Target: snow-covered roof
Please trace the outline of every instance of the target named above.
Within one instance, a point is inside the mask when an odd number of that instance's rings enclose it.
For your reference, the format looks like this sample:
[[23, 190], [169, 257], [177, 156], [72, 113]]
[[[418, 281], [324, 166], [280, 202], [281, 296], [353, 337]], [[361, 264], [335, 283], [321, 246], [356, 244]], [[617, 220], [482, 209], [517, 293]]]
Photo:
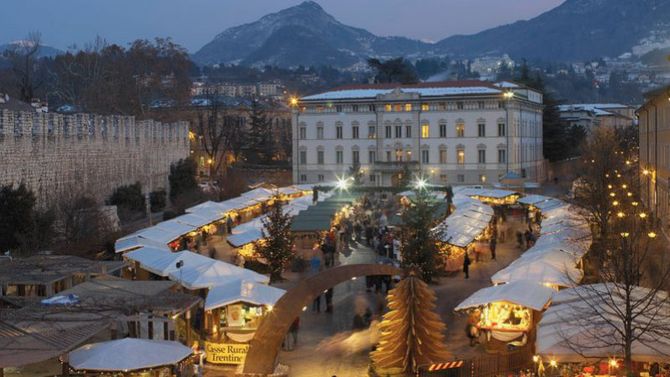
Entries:
[[[473, 87], [451, 87], [399, 88], [403, 93], [416, 93], [423, 97], [453, 96], [458, 95], [487, 94], [500, 94], [501, 90], [483, 86], [477, 86]], [[308, 96], [302, 98], [301, 100], [307, 101], [330, 100], [353, 99], [373, 99], [380, 95], [385, 95], [390, 93], [395, 89], [346, 89], [344, 90], [335, 90]]]
[[121, 253], [130, 250], [136, 249], [145, 246], [149, 246], [158, 248], [162, 248], [166, 247], [166, 244], [162, 242], [149, 239], [137, 234], [131, 234], [131, 235], [121, 238], [115, 241], [115, 253]]
[[491, 207], [467, 196], [466, 196], [470, 189], [458, 191], [454, 197], [453, 203], [456, 208], [453, 213], [434, 229], [440, 232], [440, 237], [441, 241], [458, 247], [466, 247], [476, 239], [485, 230], [493, 215], [493, 211]]
[[539, 311], [543, 310], [545, 306], [549, 303], [554, 292], [551, 288], [542, 285], [535, 281], [523, 280], [507, 283], [481, 289], [473, 294], [457, 306], [454, 310], [459, 311], [471, 308], [480, 307], [495, 302], [507, 302], [519, 305]]
[[284, 290], [253, 281], [235, 280], [225, 284], [211, 288], [208, 293], [205, 303], [205, 310], [210, 310], [236, 303], [241, 302], [254, 305], [273, 305], [282, 297], [285, 292]]
[[97, 343], [87, 344], [69, 353], [68, 361], [71, 368], [83, 371], [119, 371], [126, 372], [176, 364], [190, 356], [193, 350], [176, 341], [165, 341], [131, 338], [120, 339]]
[[558, 108], [560, 112], [581, 111], [588, 111], [593, 113], [597, 116], [619, 115], [615, 113], [607, 110], [630, 108], [630, 106], [621, 104], [613, 103], [605, 103], [601, 104], [577, 104], [559, 105]]
[[235, 279], [240, 279], [266, 283], [270, 280], [268, 277], [247, 269], [243, 268], [218, 260], [213, 260], [213, 263], [192, 267], [185, 262], [182, 268], [169, 274], [170, 279], [180, 282], [181, 285], [191, 290], [209, 288], [224, 284]]
[[469, 188], [461, 192], [463, 195], [485, 197], [490, 198], [501, 199], [510, 196], [518, 194], [513, 191], [498, 189], [483, 189]]

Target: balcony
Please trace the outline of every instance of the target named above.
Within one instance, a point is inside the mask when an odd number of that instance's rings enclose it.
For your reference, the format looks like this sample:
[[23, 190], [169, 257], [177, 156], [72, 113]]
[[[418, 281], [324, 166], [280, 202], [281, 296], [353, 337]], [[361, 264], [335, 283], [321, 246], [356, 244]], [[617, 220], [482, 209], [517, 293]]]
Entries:
[[416, 171], [420, 170], [420, 165], [419, 161], [376, 161], [372, 167], [373, 170], [379, 172], [401, 172], [407, 168], [411, 171]]

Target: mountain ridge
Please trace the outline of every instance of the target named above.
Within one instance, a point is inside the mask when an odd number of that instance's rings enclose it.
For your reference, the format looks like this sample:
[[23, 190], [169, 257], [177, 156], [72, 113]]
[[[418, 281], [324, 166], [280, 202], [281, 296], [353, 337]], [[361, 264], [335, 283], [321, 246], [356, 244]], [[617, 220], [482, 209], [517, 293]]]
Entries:
[[400, 56], [415, 58], [449, 55], [464, 58], [508, 54], [512, 57], [556, 61], [580, 61], [602, 57], [615, 57], [627, 52], [646, 49], [646, 45], [670, 46], [670, 22], [663, 21], [670, 18], [670, 0], [567, 0], [560, 5], [533, 18], [495, 27], [471, 35], [455, 35], [430, 43], [400, 36], [378, 36], [362, 28], [345, 25], [329, 14], [316, 2], [310, 1], [266, 15], [256, 21], [229, 28], [220, 33], [191, 57], [201, 65], [221, 63], [241, 63], [247, 65], [267, 65], [289, 66], [332, 65], [343, 69], [362, 63], [369, 57], [388, 58]]

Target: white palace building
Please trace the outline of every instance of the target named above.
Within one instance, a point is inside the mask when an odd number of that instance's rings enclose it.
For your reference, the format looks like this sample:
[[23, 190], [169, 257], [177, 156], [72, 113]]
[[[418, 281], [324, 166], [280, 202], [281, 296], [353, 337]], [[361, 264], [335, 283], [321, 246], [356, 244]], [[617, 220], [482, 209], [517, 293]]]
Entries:
[[352, 166], [360, 166], [364, 184], [371, 186], [393, 186], [407, 170], [435, 184], [495, 184], [508, 172], [515, 173], [529, 181], [540, 182], [543, 178], [542, 128], [543, 94], [510, 82], [495, 83], [479, 81], [455, 81], [409, 85], [391, 84], [376, 84], [347, 86], [293, 100], [293, 180], [297, 183], [331, 182], [347, 174]]

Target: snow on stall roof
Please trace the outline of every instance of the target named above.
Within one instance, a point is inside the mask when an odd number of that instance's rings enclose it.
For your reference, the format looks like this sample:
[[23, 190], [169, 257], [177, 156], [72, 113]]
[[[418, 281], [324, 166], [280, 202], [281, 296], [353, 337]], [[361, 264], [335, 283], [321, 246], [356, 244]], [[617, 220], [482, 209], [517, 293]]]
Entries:
[[482, 306], [496, 302], [509, 302], [539, 311], [540, 311], [549, 303], [554, 292], [551, 288], [542, 285], [535, 281], [523, 280], [513, 282], [484, 288], [474, 293], [456, 307], [453, 311], [459, 311]]

